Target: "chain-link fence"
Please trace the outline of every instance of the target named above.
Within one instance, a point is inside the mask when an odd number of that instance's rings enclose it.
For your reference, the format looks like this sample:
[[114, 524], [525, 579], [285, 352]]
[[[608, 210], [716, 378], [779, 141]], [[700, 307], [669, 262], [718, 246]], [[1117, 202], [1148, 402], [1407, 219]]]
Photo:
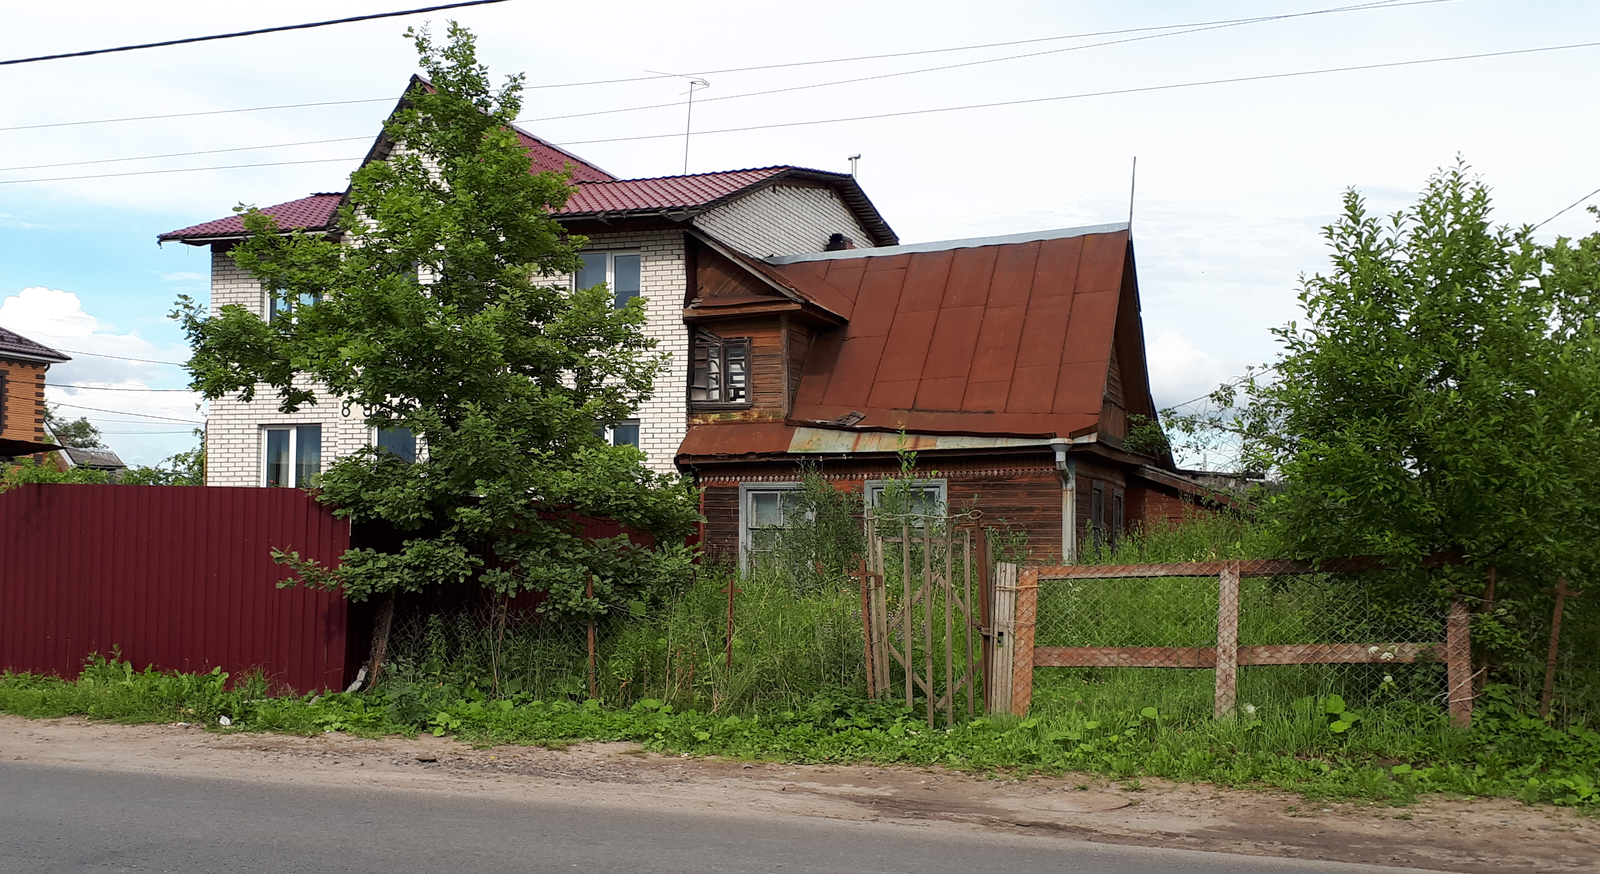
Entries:
[[1034, 676], [1034, 700], [1126, 712], [1151, 707], [1172, 715], [1194, 717], [1238, 710], [1247, 715], [1282, 710], [1338, 696], [1352, 708], [1402, 701], [1446, 705], [1445, 647], [1448, 601], [1405, 595], [1379, 572], [1308, 573], [1285, 562], [1043, 568], [1039, 571], [1033, 651]]

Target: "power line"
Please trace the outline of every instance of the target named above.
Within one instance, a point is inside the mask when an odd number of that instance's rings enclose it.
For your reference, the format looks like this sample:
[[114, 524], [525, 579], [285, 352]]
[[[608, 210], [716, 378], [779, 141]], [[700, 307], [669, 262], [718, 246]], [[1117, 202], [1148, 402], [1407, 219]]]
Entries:
[[142, 363], [156, 364], [185, 367], [184, 363], [118, 356], [62, 348], [57, 350], [75, 355], [81, 355]]
[[338, 158], [232, 165], [205, 167], [175, 168], [162, 170], [136, 171], [119, 173], [11, 180], [0, 180], [0, 185], [42, 182], [69, 181], [189, 172], [282, 166], [352, 161], [359, 160], [361, 156], [351, 156]]
[[316, 102], [178, 113], [73, 121], [4, 127], [0, 127], [0, 132], [72, 126], [76, 126], [214, 115], [329, 106], [336, 106], [382, 102], [394, 103], [395, 97]]
[[0, 168], [0, 172], [8, 172], [37, 169], [94, 164], [148, 160], [243, 151], [303, 146], [307, 145], [370, 140], [372, 136], [362, 136], [276, 144], [226, 148], [190, 152], [115, 158]]
[[193, 389], [181, 388], [148, 388], [89, 386], [52, 383], [46, 381], [45, 386], [58, 388], [80, 390], [115, 391], [144, 392], [193, 392]]
[[127, 415], [142, 418], [154, 419], [200, 425], [206, 424], [203, 420], [190, 420], [126, 411], [113, 410], [76, 405], [65, 403], [53, 403], [52, 406], [120, 415]]
[[1600, 193], [1600, 189], [1597, 189], [1585, 195], [1581, 198], [1560, 210], [1543, 221], [1534, 226], [1534, 230], [1537, 230], [1555, 219]]
[[[1155, 92], [1196, 87], [1273, 80], [1318, 75], [1547, 52], [1600, 46], [1600, 42], [1583, 43], [1432, 58], [1250, 76], [1236, 77], [1043, 97], [855, 116], [697, 131], [696, 135], [718, 134], [901, 117], [1041, 103], [1085, 98]], [[571, 141], [555, 144], [564, 146], [670, 138], [682, 136], [681, 132]]]
[[1175, 410], [1209, 398], [1221, 389], [1241, 385], [1256, 377], [1277, 371], [1284, 363], [1280, 363], [1257, 371], [1250, 372], [1245, 375], [1224, 383], [1217, 388], [1205, 394], [1181, 403], [1175, 404], [1167, 408]]
[[[1002, 42], [903, 52], [701, 71], [695, 75], [714, 75], [883, 59], [1003, 47], [1044, 42], [1193, 27], [1262, 21], [1286, 15], [1240, 19], [1228, 19], [1093, 32]], [[373, 103], [393, 103], [394, 97], [314, 102], [228, 109], [0, 127], [0, 132], [203, 116], [226, 114]], [[656, 80], [670, 77], [657, 74], [648, 76], [524, 86], [526, 90], [586, 86]], [[1408, 3], [1396, 3], [1389, 2], [1295, 14], [1308, 15], [1367, 8], [1395, 8], [1456, 0], [1418, 0]]]
[[[882, 119], [1034, 104], [1077, 99], [1156, 92], [1198, 87], [1275, 80], [1329, 74], [1551, 52], [1600, 46], [1600, 42], [1581, 43], [1340, 67], [1216, 79], [1003, 101], [824, 119], [776, 123], [697, 131], [696, 135], [721, 134]], [[359, 160], [357, 157], [189, 168], [67, 177], [14, 180], [0, 180], [0, 185], [39, 182], [66, 181], [186, 172], [280, 166]], [[566, 141], [555, 145], [568, 146], [674, 138], [683, 136], [681, 130], [670, 133]]]
[[[1248, 18], [1215, 20], [1082, 33], [999, 42], [880, 54], [710, 70], [690, 71], [692, 75], [704, 76], [896, 58], [1014, 46], [1047, 42], [1192, 27], [1249, 23], [1285, 18], [1369, 8], [1396, 8], [1440, 2], [1456, 2], [1456, 0], [1416, 0], [1402, 3], [1397, 0], [1380, 0], [1377, 2], [1310, 12]], [[589, 81], [524, 86], [526, 90], [627, 83], [658, 80], [669, 76], [656, 75]]]
[[0, 61], [0, 66], [11, 65], [147, 49], [313, 28], [401, 16], [462, 7], [466, 7], [505, 2], [505, 0], [462, 0], [464, 1], [415, 9], [359, 16], [301, 24], [265, 28], [229, 33], [83, 51]]
[[[1366, 11], [1456, 1], [1452, 0], [1421, 0], [1397, 5], [1392, 0], [1304, 12], [1235, 20], [1167, 32], [1027, 53], [875, 75], [700, 99], [702, 103], [740, 99], [916, 75], [1011, 61], [1190, 34], [1214, 30], [1301, 17], [1356, 11]], [[518, 120], [522, 123], [562, 120], [682, 106], [680, 102], [673, 102]]]

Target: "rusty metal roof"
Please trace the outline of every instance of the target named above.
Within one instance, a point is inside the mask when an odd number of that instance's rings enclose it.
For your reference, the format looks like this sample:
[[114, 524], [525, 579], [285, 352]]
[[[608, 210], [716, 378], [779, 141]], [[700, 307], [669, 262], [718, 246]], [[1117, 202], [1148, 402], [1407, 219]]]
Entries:
[[10, 358], [14, 360], [40, 361], [50, 363], [70, 361], [70, 357], [7, 329], [0, 327], [0, 358]]
[[819, 337], [807, 362], [794, 403], [792, 421], [826, 423], [857, 411], [865, 415], [855, 427], [956, 434], [1075, 436], [1098, 428], [1124, 276], [1132, 270], [1128, 226], [1103, 225], [1028, 235], [1025, 241], [992, 238], [767, 259], [799, 293], [850, 320], [847, 326]]

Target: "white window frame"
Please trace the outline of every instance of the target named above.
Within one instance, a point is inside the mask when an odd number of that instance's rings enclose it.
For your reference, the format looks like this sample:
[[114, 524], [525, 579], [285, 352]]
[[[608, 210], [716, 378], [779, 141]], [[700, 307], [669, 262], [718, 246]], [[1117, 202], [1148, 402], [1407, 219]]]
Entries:
[[[606, 260], [604, 281], [613, 294], [613, 306], [617, 308], [615, 295], [616, 291], [616, 258], [621, 257], [638, 257], [640, 261], [640, 272], [639, 281], [640, 287], [636, 296], [644, 299], [644, 257], [641, 249], [607, 249], [605, 250], [591, 250], [578, 252], [580, 257], [591, 256], [603, 256]], [[573, 289], [577, 290], [583, 287], [578, 285], [578, 274], [574, 273], [572, 277]]]
[[[948, 515], [949, 510], [948, 499], [948, 480], [943, 478], [914, 478], [914, 482], [923, 492], [936, 491], [938, 506]], [[876, 509], [883, 492], [890, 481], [880, 479], [865, 481], [863, 495], [865, 506]], [[911, 526], [915, 528], [922, 527], [920, 521]]]
[[751, 538], [753, 515], [752, 496], [758, 494], [797, 492], [803, 488], [803, 482], [741, 482], [738, 491], [739, 507], [738, 514], [739, 536], [739, 559], [741, 571], [748, 571], [753, 544]]
[[[264, 300], [264, 320], [271, 324], [282, 318], [294, 319], [296, 310], [303, 306], [313, 305], [320, 302], [320, 294], [303, 294], [293, 297], [288, 296], [287, 289], [270, 286], [263, 286]], [[280, 310], [274, 307], [275, 301], [285, 301], [286, 306]]]
[[[320, 427], [318, 446], [318, 467], [316, 473], [321, 474], [325, 454], [322, 450], [328, 428], [323, 422], [298, 422], [259, 426], [259, 470], [258, 483], [259, 487], [268, 487], [267, 469], [269, 433], [276, 431], [286, 431], [288, 435], [288, 470], [297, 473], [300, 450], [299, 443], [299, 431], [300, 427], [315, 426]], [[295, 482], [279, 487], [288, 488], [310, 488], [310, 483], [302, 484]]]
[[[620, 421], [616, 425], [606, 426], [602, 428], [603, 439], [612, 446], [631, 445], [642, 450], [642, 445], [644, 433], [640, 419], [631, 418]], [[627, 444], [620, 444], [616, 442], [616, 427], [622, 425], [631, 425], [638, 428], [638, 442]]]

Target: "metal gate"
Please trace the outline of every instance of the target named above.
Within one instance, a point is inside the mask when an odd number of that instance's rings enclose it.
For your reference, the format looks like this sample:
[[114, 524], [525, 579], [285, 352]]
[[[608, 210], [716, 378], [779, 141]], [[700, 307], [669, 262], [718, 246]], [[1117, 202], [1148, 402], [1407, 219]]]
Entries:
[[941, 712], [947, 725], [954, 725], [959, 709], [971, 718], [980, 699], [981, 667], [987, 660], [987, 557], [977, 513], [954, 516], [942, 514], [888, 514], [869, 507], [865, 523], [868, 555], [862, 573], [869, 697], [903, 698], [906, 708], [916, 709], [919, 697], [930, 727]]

